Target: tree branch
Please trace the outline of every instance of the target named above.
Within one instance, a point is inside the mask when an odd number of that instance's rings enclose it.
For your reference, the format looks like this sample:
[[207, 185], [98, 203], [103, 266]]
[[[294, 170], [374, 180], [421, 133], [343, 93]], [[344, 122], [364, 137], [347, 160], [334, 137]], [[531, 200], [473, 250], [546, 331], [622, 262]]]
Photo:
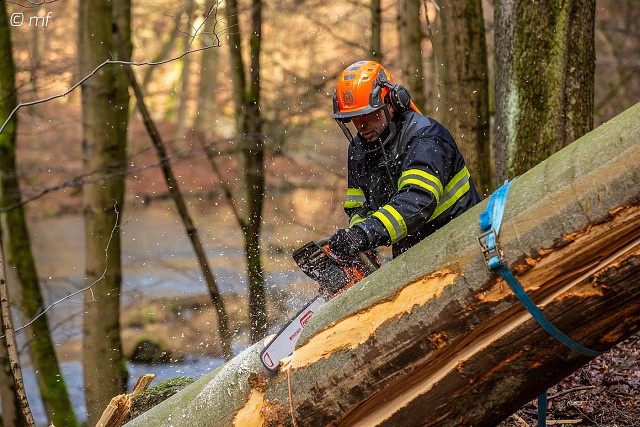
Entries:
[[0, 308], [2, 312], [2, 323], [8, 356], [16, 390], [16, 394], [25, 422], [28, 427], [35, 427], [35, 423], [28, 402], [24, 386], [21, 367], [17, 350], [10, 307], [7, 283], [5, 278], [4, 257], [4, 250], [0, 241]]

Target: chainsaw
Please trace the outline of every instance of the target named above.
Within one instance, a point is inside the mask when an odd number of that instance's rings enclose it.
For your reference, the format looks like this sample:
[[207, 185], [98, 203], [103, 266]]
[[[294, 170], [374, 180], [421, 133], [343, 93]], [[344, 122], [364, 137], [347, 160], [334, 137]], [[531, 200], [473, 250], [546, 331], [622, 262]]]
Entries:
[[260, 355], [263, 365], [269, 370], [274, 371], [278, 369], [280, 360], [292, 354], [296, 344], [304, 327], [315, 312], [324, 303], [345, 291], [380, 267], [380, 262], [374, 251], [362, 252], [355, 257], [341, 258], [335, 255], [329, 248], [327, 239], [323, 239], [317, 242], [311, 241], [295, 251], [292, 256], [295, 262], [304, 273], [319, 284], [319, 294], [301, 309], [265, 346]]

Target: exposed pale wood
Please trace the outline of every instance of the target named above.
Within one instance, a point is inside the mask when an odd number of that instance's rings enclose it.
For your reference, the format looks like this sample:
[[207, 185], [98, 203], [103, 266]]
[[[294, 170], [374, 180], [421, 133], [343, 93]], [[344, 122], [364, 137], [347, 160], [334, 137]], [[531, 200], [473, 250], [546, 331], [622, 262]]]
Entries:
[[147, 374], [143, 374], [138, 380], [132, 391], [131, 396], [134, 396], [147, 390], [149, 386], [155, 377], [155, 374], [151, 374], [149, 373]]
[[[537, 324], [499, 276], [486, 269], [475, 237], [479, 234], [478, 215], [486, 207], [486, 200], [318, 310], [305, 328], [295, 351], [274, 376], [266, 372], [258, 359], [263, 343], [255, 344], [229, 362], [131, 422], [130, 426], [177, 426], [202, 427], [240, 425], [239, 420], [251, 420], [252, 425], [364, 426], [493, 425], [590, 360], [556, 341]], [[559, 152], [517, 179], [510, 188], [500, 239], [508, 264], [535, 302], [559, 329], [585, 346], [605, 351], [640, 329], [640, 103]]]
[[131, 410], [133, 396], [146, 391], [155, 377], [155, 374], [143, 374], [138, 380], [131, 394], [123, 394], [113, 397], [97, 423], [95, 427], [121, 427], [127, 419]]

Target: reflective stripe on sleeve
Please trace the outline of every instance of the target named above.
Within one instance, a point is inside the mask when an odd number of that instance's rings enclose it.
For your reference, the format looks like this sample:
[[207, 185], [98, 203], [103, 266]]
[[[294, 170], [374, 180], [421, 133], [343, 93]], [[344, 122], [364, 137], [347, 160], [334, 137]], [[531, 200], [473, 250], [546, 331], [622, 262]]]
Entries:
[[352, 216], [350, 220], [349, 227], [351, 227], [360, 222], [364, 221], [366, 218], [361, 217], [359, 214], [356, 214]]
[[435, 197], [438, 202], [443, 192], [442, 183], [437, 177], [422, 170], [418, 169], [408, 169], [402, 173], [398, 181], [398, 189], [410, 184], [418, 186], [431, 192]]
[[363, 191], [359, 188], [348, 188], [346, 194], [344, 204], [344, 208], [355, 208], [362, 207], [366, 200]]
[[407, 235], [407, 227], [404, 218], [400, 215], [396, 209], [389, 205], [385, 205], [371, 215], [381, 221], [389, 234], [392, 243], [394, 243]]
[[470, 175], [465, 165], [447, 185], [435, 211], [433, 213], [429, 219], [430, 221], [436, 218], [459, 200], [470, 188]]

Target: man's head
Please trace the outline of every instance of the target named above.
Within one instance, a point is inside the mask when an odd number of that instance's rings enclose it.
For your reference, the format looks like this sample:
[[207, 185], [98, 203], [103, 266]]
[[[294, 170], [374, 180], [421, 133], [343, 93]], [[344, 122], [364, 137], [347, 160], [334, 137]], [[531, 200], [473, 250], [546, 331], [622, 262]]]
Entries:
[[345, 124], [352, 121], [361, 137], [367, 141], [376, 141], [389, 125], [394, 112], [409, 109], [417, 110], [411, 101], [408, 91], [404, 88], [396, 84], [394, 79], [382, 65], [374, 61], [359, 61], [346, 68], [340, 75], [333, 102], [334, 110], [333, 118], [338, 122], [349, 139], [350, 133]]
[[[363, 115], [355, 116], [351, 119], [358, 133], [365, 140], [369, 142], [375, 141], [379, 139], [388, 126], [389, 122], [387, 115], [382, 109]], [[390, 107], [389, 116], [393, 115], [392, 107]]]

